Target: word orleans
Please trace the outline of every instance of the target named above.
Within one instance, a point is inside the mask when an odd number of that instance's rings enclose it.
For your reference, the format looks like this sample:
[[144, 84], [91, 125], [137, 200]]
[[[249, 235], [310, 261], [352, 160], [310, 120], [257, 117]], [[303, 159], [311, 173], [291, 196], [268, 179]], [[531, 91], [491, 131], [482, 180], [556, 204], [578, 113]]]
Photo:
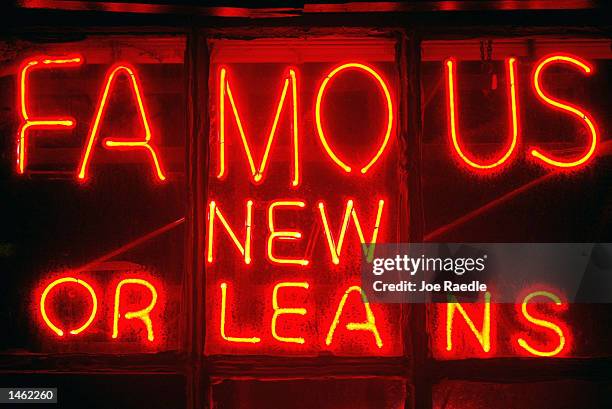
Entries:
[[[227, 175], [226, 152], [226, 117], [232, 117], [237, 127], [254, 183], [259, 183], [263, 180], [281, 115], [286, 104], [291, 106], [292, 152], [293, 172], [291, 183], [294, 187], [300, 185], [300, 128], [298, 102], [299, 75], [297, 69], [289, 68], [283, 80], [280, 95], [261, 160], [257, 163], [253, 155], [253, 148], [249, 143], [238, 107], [238, 96], [233, 95], [228, 68], [223, 67], [219, 69], [217, 85], [218, 106], [216, 122], [218, 126], [218, 161], [217, 177], [221, 179]], [[156, 178], [162, 182], [167, 178], [154, 133], [149, 121], [144, 95], [137, 70], [128, 63], [117, 63], [108, 70], [102, 86], [100, 96], [76, 173], [77, 180], [84, 181], [88, 178], [88, 170], [96, 149], [101, 127], [117, 78], [123, 75], [129, 79], [127, 83], [137, 104], [137, 120], [142, 123], [144, 134], [131, 137], [107, 137], [101, 143], [105, 149], [142, 151], [149, 159]], [[457, 62], [453, 57], [445, 60], [445, 78], [447, 101], [446, 115], [451, 151], [470, 172], [486, 172], [498, 170], [515, 160], [521, 134], [519, 99], [519, 81], [517, 77], [517, 58], [506, 58], [509, 129], [506, 147], [491, 159], [476, 158], [464, 149], [459, 128], [459, 100], [457, 88]], [[535, 64], [530, 80], [535, 95], [544, 104], [573, 118], [585, 127], [587, 139], [576, 157], [559, 157], [536, 146], [530, 147], [527, 156], [543, 166], [569, 170], [585, 165], [596, 156], [600, 135], [596, 121], [585, 109], [551, 96], [543, 87], [543, 78], [550, 67], [562, 65], [589, 75], [593, 72], [595, 66], [580, 57], [556, 52], [543, 58]], [[330, 135], [325, 132], [323, 125], [323, 101], [333, 78], [349, 70], [357, 70], [373, 78], [383, 96], [386, 113], [380, 120], [385, 123], [380, 141], [369, 160], [358, 167], [359, 173], [366, 174], [379, 160], [389, 145], [395, 120], [394, 93], [383, 76], [372, 66], [350, 61], [331, 69], [319, 84], [313, 112], [317, 135], [325, 153], [343, 172], [350, 173], [354, 170], [329, 143]], [[84, 61], [80, 54], [63, 58], [46, 56], [29, 59], [23, 62], [18, 77], [18, 98], [20, 122], [17, 138], [17, 172], [23, 174], [27, 170], [28, 134], [34, 130], [72, 130], [77, 120], [66, 116], [59, 117], [33, 116], [29, 108], [29, 77], [37, 70], [80, 67]]]
[[[51, 281], [43, 290], [39, 302], [40, 314], [48, 328], [59, 337], [85, 335], [98, 314], [98, 294], [88, 279], [65, 276]], [[546, 290], [533, 290], [518, 301], [518, 314], [532, 330], [525, 335], [514, 338], [515, 346], [523, 350], [527, 356], [550, 357], [568, 353], [567, 341], [571, 336], [569, 329], [560, 319], [537, 309], [544, 302], [551, 303], [560, 314], [569, 307], [556, 293]], [[155, 285], [146, 279], [130, 277], [119, 280], [114, 292], [112, 314], [112, 340], [119, 337], [119, 320], [139, 319], [146, 335], [146, 342], [154, 342], [156, 329], [163, 327], [162, 314], [156, 314], [154, 323], [154, 310], [157, 306], [159, 283]], [[492, 351], [492, 326], [498, 321], [492, 318], [491, 295], [488, 291], [484, 296], [484, 302], [472, 304], [482, 309], [482, 317], [475, 318], [476, 313], [470, 314], [465, 306], [452, 297], [449, 303], [432, 305], [438, 309], [437, 318], [446, 322], [434, 325], [445, 328], [445, 354], [455, 353], [454, 340], [458, 337], [464, 343], [471, 336], [484, 355]], [[325, 335], [325, 345], [330, 346], [334, 343], [334, 335], [343, 321], [345, 330], [353, 332], [355, 337], [381, 348], [385, 341], [378, 328], [390, 324], [378, 320], [363, 290], [357, 284], [348, 287], [335, 304], [336, 308]], [[277, 343], [294, 344], [304, 344], [309, 342], [305, 337], [309, 333], [296, 328], [292, 334], [279, 334], [278, 320], [283, 319], [300, 320], [300, 325], [307, 326], [303, 319], [311, 313], [302, 306], [281, 307], [279, 293], [288, 289], [313, 290], [309, 281], [294, 282], [278, 282], [273, 287], [270, 301], [273, 311], [269, 326], [272, 337]], [[84, 314], [87, 318], [83, 324], [71, 329], [63, 329], [49, 317], [48, 310], [53, 301], [48, 300], [67, 294], [57, 290], [67, 285], [82, 288], [81, 296], [90, 299], [89, 308]], [[238, 344], [244, 343], [257, 344], [263, 341], [259, 336], [246, 336], [230, 332], [228, 320], [235, 315], [228, 300], [229, 283], [221, 282], [216, 291], [220, 292], [220, 304], [215, 311], [219, 316], [218, 334], [224, 342]], [[347, 323], [342, 319], [350, 294], [355, 294], [363, 311], [364, 321]], [[122, 291], [131, 286], [133, 291], [141, 291], [144, 296], [140, 306], [130, 305], [127, 309], [122, 304]], [[536, 335], [550, 338], [545, 346], [532, 344], [528, 337]], [[457, 318], [463, 319], [463, 325], [457, 323]], [[475, 322], [482, 323], [479, 329]], [[231, 326], [236, 329], [236, 321]]]

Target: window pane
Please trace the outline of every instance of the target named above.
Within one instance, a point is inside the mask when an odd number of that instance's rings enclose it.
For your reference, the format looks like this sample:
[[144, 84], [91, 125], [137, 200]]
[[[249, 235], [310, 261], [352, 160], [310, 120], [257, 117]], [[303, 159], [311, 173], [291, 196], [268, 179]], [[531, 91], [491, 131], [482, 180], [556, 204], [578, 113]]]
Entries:
[[[367, 39], [216, 41], [211, 44], [211, 90], [210, 110], [213, 125], [210, 136], [211, 160], [208, 191], [207, 338], [206, 352], [210, 354], [315, 354], [324, 350], [340, 355], [396, 355], [402, 352], [401, 332], [396, 324], [400, 317], [400, 307], [363, 304], [359, 286], [361, 243], [397, 241], [400, 228], [399, 151], [396, 138], [398, 85], [394, 40]], [[321, 128], [328, 148], [318, 135], [316, 101], [325, 82], [320, 107]], [[347, 328], [348, 323], [368, 324], [353, 326]]]
[[[432, 242], [565, 242], [576, 243], [611, 242], [612, 220], [608, 210], [612, 201], [609, 179], [611, 165], [609, 151], [612, 108], [607, 89], [612, 66], [612, 55], [609, 39], [558, 39], [537, 37], [530, 39], [460, 40], [425, 41], [422, 50], [422, 98], [424, 110], [423, 195], [425, 219], [425, 240]], [[601, 327], [610, 311], [610, 304], [565, 304], [562, 308], [534, 307], [533, 315], [556, 325], [548, 328], [529, 320], [521, 310], [521, 299], [516, 305], [498, 304], [491, 307], [490, 350], [486, 350], [457, 309], [449, 340], [447, 306], [442, 304], [429, 307], [429, 325], [434, 356], [440, 359], [457, 359], [475, 357], [536, 356], [518, 343], [521, 338], [539, 352], [552, 352], [563, 343], [563, 348], [552, 355], [560, 357], [610, 356], [610, 338]], [[464, 307], [482, 335], [484, 304], [472, 304]], [[581, 285], [606, 287], [600, 277], [588, 277]], [[558, 294], [563, 299], [572, 299], [576, 294]], [[546, 289], [556, 283], [542, 283]]]
[[[426, 235], [427, 241], [468, 242], [610, 242], [612, 220], [608, 208], [612, 199], [609, 187], [610, 159], [609, 150], [612, 107], [608, 95], [608, 81], [612, 66], [611, 40], [500, 39], [492, 42], [490, 60], [488, 42], [482, 42], [483, 61], [480, 40], [424, 42], [422, 71], [424, 118], [423, 176]], [[539, 66], [538, 82], [545, 95], [580, 110], [581, 115], [552, 105], [536, 91], [533, 77]], [[455, 134], [459, 150], [454, 146], [450, 110], [449, 73], [454, 73]], [[515, 147], [511, 148], [513, 139], [512, 90], [515, 91], [518, 130]], [[563, 164], [554, 165], [532, 155], [534, 149]], [[593, 137], [591, 124], [599, 140], [590, 156]], [[515, 72], [514, 88], [510, 79], [510, 72]], [[451, 56], [454, 60], [451, 71], [448, 65]], [[510, 58], [514, 61], [510, 70]]]
[[222, 381], [214, 385], [212, 389], [213, 409], [241, 409], [258, 408], [279, 409], [289, 407], [297, 409], [309, 409], [313, 408], [328, 409], [393, 409], [408, 408], [403, 404], [407, 398], [407, 387], [402, 381], [389, 379], [371, 378], [373, 379], [323, 380], [267, 381]]
[[[8, 337], [1, 337], [0, 349], [43, 351], [145, 352], [177, 348], [179, 333], [178, 317], [181, 310], [185, 192], [184, 183], [185, 105], [183, 57], [186, 39], [179, 37], [94, 36], [78, 41], [58, 44], [17, 42], [5, 45], [6, 54], [2, 68], [0, 99], [9, 113], [0, 123], [2, 159], [0, 165], [0, 212], [2, 216], [0, 269], [4, 278], [0, 310]], [[52, 122], [69, 118], [75, 126], [39, 125], [42, 119]]]

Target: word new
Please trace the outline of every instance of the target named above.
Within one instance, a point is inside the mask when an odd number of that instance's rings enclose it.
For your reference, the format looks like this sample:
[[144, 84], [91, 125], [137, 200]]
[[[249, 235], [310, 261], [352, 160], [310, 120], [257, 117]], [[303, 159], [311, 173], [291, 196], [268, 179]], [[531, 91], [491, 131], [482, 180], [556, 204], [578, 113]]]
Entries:
[[[375, 220], [370, 238], [366, 240], [353, 200], [347, 200], [339, 234], [335, 238], [330, 226], [325, 203], [321, 201], [317, 204], [318, 212], [320, 216], [331, 259], [334, 264], [339, 264], [344, 241], [350, 221], [352, 220], [365, 253], [369, 260], [372, 256], [380, 227], [385, 201], [379, 199]], [[234, 230], [230, 225], [220, 208], [214, 200], [209, 203], [207, 217], [208, 221], [207, 238], [207, 263], [214, 263], [214, 251], [215, 223], [217, 219], [243, 257], [245, 264], [251, 264], [252, 258], [253, 200], [248, 200], [246, 204], [246, 212], [244, 224], [244, 238], [241, 242]], [[267, 209], [268, 221], [268, 230], [266, 252], [267, 260], [273, 264], [282, 265], [292, 265], [307, 266], [310, 261], [302, 258], [291, 258], [275, 255], [274, 248], [274, 243], [279, 240], [297, 240], [302, 237], [302, 233], [294, 230], [278, 230], [275, 221], [276, 211], [294, 211], [302, 209], [306, 206], [306, 202], [299, 200], [288, 201], [284, 200], [277, 200], [269, 204]]]

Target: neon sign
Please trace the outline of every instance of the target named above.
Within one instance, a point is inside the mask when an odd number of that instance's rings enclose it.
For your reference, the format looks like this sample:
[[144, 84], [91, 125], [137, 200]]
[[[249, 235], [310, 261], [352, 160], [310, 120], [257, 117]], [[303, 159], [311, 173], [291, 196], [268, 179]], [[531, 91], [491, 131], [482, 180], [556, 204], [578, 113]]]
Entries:
[[533, 73], [533, 87], [540, 99], [554, 108], [561, 111], [565, 111], [573, 115], [584, 123], [588, 129], [590, 134], [590, 138], [587, 151], [583, 156], [573, 160], [566, 160], [552, 158], [542, 153], [534, 147], [531, 151], [531, 155], [545, 163], [551, 166], [559, 168], [575, 168], [587, 163], [592, 158], [595, 153], [599, 137], [599, 133], [596, 124], [593, 120], [591, 114], [578, 107], [566, 102], [561, 101], [549, 96], [542, 88], [541, 79], [544, 69], [553, 64], [565, 64], [577, 67], [587, 74], [591, 74], [593, 70], [593, 66], [588, 62], [578, 57], [564, 54], [554, 54], [543, 58], [537, 63]]
[[[103, 142], [103, 146], [107, 149], [124, 150], [143, 150], [150, 156], [156, 177], [162, 182], [166, 179], [159, 156], [152, 141], [152, 133], [137, 72], [135, 68], [126, 63], [119, 63], [111, 67], [107, 72], [103, 88], [92, 125], [76, 176], [77, 180], [84, 181], [88, 179], [88, 167], [95, 145], [103, 115], [106, 109], [111, 88], [120, 74], [126, 75], [129, 79], [129, 85], [137, 103], [138, 111], [145, 133], [144, 137], [140, 140], [132, 137], [117, 139], [106, 138]], [[29, 92], [28, 79], [32, 70], [51, 69], [67, 67], [77, 67], [83, 65], [83, 58], [79, 55], [58, 58], [45, 56], [33, 58], [25, 61], [19, 71], [18, 86], [18, 98], [20, 106], [21, 120], [17, 141], [17, 173], [25, 174], [27, 167], [27, 132], [33, 129], [55, 130], [53, 129], [75, 128], [76, 120], [72, 118], [30, 118], [28, 111]]]
[[[108, 327], [108, 339], [119, 341], [130, 339], [145, 345], [155, 346], [156, 335], [164, 331], [161, 318], [164, 307], [164, 289], [158, 281], [147, 274], [139, 272], [121, 274], [120, 278], [104, 286], [92, 277], [85, 277], [80, 273], [68, 273], [43, 282], [35, 295], [35, 303], [38, 307], [43, 331], [53, 334], [62, 340], [78, 337], [88, 337], [93, 333], [100, 333], [101, 328]], [[75, 328], [68, 328], [71, 324]]]
[[60, 67], [76, 67], [82, 65], [82, 58], [79, 56], [71, 56], [60, 58], [42, 57], [34, 58], [24, 61], [19, 71], [18, 88], [18, 97], [22, 122], [19, 128], [17, 142], [17, 172], [23, 174], [26, 168], [27, 148], [27, 131], [34, 128], [45, 129], [61, 129], [66, 128], [70, 129], [74, 127], [76, 121], [72, 118], [41, 118], [32, 120], [28, 112], [28, 92], [27, 81], [30, 71], [35, 69]]
[[493, 170], [503, 165], [510, 160], [515, 150], [517, 144], [519, 133], [519, 125], [517, 100], [516, 65], [516, 58], [509, 58], [506, 60], [508, 83], [508, 97], [511, 119], [510, 142], [506, 151], [497, 160], [493, 159], [486, 163], [478, 162], [467, 155], [461, 147], [459, 142], [457, 98], [456, 91], [457, 86], [456, 61], [452, 58], [447, 60], [445, 64], [447, 80], [447, 86], [448, 104], [447, 108], [449, 133], [450, 133], [453, 147], [457, 155], [468, 165], [473, 168], [481, 170]]
[[568, 303], [562, 299], [557, 291], [544, 287], [530, 289], [512, 305], [495, 303], [490, 293], [484, 295], [482, 302], [465, 304], [459, 303], [456, 299], [449, 303], [432, 305], [430, 309], [430, 324], [434, 338], [433, 352], [436, 357], [443, 359], [474, 357], [483, 358], [507, 355], [509, 350], [514, 355], [530, 357], [560, 357], [569, 355], [572, 348], [572, 332], [565, 322], [564, 314], [568, 308]]
[[258, 168], [255, 164], [233, 94], [231, 90], [226, 68], [221, 68], [219, 75], [219, 87], [218, 91], [219, 97], [219, 161], [217, 177], [221, 179], [226, 175], [226, 145], [225, 141], [226, 135], [225, 129], [226, 113], [225, 107], [226, 103], [226, 95], [230, 103], [234, 119], [239, 130], [241, 139], [249, 164], [254, 182], [261, 182], [267, 165], [273, 141], [276, 133], [279, 120], [285, 101], [289, 86], [291, 83], [291, 96], [293, 139], [293, 173], [292, 186], [298, 186], [300, 181], [299, 170], [299, 135], [298, 114], [297, 77], [294, 69], [288, 69], [288, 77], [284, 80], [280, 98], [278, 105], [267, 141], [263, 157]]
[[[370, 303], [360, 285], [358, 263], [362, 255], [371, 256], [375, 243], [398, 241], [399, 208], [397, 180], [391, 170], [397, 169], [398, 83], [394, 70], [383, 63], [366, 63], [353, 60], [314, 67], [284, 66], [260, 81], [271, 86], [257, 84], [258, 71], [243, 72], [244, 67], [222, 64], [214, 65], [210, 108], [212, 121], [209, 145], [212, 175], [207, 182], [205, 247], [201, 249], [206, 260], [206, 290], [207, 354], [313, 354], [323, 352], [351, 355], [399, 355], [403, 353], [402, 335], [396, 323], [401, 307]], [[125, 333], [137, 331], [139, 343], [157, 343], [164, 324], [161, 314], [165, 287], [158, 281], [125, 273], [116, 283], [103, 286], [77, 272], [45, 282], [36, 302], [43, 329], [61, 340], [85, 338], [96, 324], [106, 320], [109, 341], [119, 341]], [[560, 294], [538, 288], [517, 302], [519, 310], [505, 311], [488, 298], [482, 303], [467, 306], [454, 302], [433, 307], [431, 317], [437, 353], [442, 357], [494, 356], [499, 347], [497, 322], [501, 313], [521, 319], [513, 329], [504, 328], [516, 354], [537, 357], [566, 356], [572, 349], [572, 332], [562, 320], [567, 305]], [[490, 158], [478, 158], [463, 146], [459, 111], [461, 78], [456, 67], [462, 63], [451, 57], [444, 61], [449, 149], [470, 172], [500, 171], [514, 160], [523, 148], [520, 110], [521, 86], [530, 82], [540, 103], [567, 114], [583, 124], [589, 135], [584, 151], [574, 158], [552, 156], [540, 147], [529, 148], [528, 155], [542, 165], [573, 170], [591, 162], [597, 155], [599, 132], [595, 118], [583, 108], [557, 99], [548, 93], [542, 83], [548, 68], [558, 63], [591, 75], [594, 65], [578, 57], [556, 53], [536, 62], [530, 80], [519, 78], [515, 56], [505, 60], [509, 126], [505, 147]], [[147, 90], [143, 86], [138, 68], [124, 62], [110, 66], [107, 71], [74, 177], [81, 183], [95, 176], [90, 169], [97, 149], [139, 152], [156, 182], [167, 180], [166, 161], [158, 145], [160, 140], [147, 110]], [[28, 78], [40, 69], [77, 69], [87, 63], [81, 56], [28, 58], [21, 67], [18, 80], [20, 123], [17, 139], [17, 173], [27, 174], [29, 131], [35, 129], [71, 132], [78, 120], [67, 116], [47, 117], [30, 114]], [[143, 134], [100, 137], [101, 123], [113, 120], [106, 112], [120, 77], [126, 79]], [[79, 293], [82, 315], [68, 326], [53, 306], [68, 286]], [[357, 94], [368, 103], [358, 107], [346, 103], [346, 94]], [[368, 126], [355, 125], [363, 115]], [[126, 301], [136, 292], [138, 303]], [[543, 333], [545, 340], [531, 336]], [[537, 302], [548, 300], [544, 308]]]
[[[239, 109], [240, 102], [230, 86], [230, 72], [227, 67], [221, 67], [218, 74], [218, 144], [217, 177], [221, 179], [227, 176], [227, 115], [232, 116], [237, 127], [242, 145], [254, 183], [262, 183], [271, 155], [272, 148], [283, 111], [288, 112], [290, 106], [293, 174], [290, 185], [297, 188], [300, 184], [300, 123], [299, 72], [294, 68], [288, 67], [282, 80], [282, 87], [261, 160], [257, 165]], [[142, 150], [149, 158], [156, 178], [163, 182], [166, 178], [162, 159], [155, 145], [154, 136], [147, 113], [145, 99], [146, 90], [141, 87], [137, 69], [126, 63], [118, 63], [109, 68], [103, 83], [101, 94], [77, 171], [76, 180], [85, 181], [88, 177], [88, 169], [112, 88], [119, 76], [125, 75], [137, 105], [138, 115], [144, 129], [144, 137], [106, 138], [101, 145], [111, 150]], [[519, 115], [519, 81], [516, 67], [518, 59], [512, 56], [505, 60], [507, 81], [508, 107], [510, 127], [507, 147], [496, 157], [486, 160], [478, 159], [466, 152], [460, 141], [459, 99], [457, 67], [459, 63], [452, 57], [444, 62], [446, 80], [448, 133], [453, 152], [468, 169], [477, 172], [497, 170], [512, 160], [520, 143], [521, 126]], [[559, 169], [572, 169], [587, 164], [595, 157], [600, 135], [597, 124], [592, 115], [582, 108], [549, 95], [542, 86], [542, 79], [548, 67], [561, 64], [578, 69], [588, 75], [594, 72], [593, 64], [577, 56], [556, 52], [543, 58], [535, 64], [530, 80], [535, 95], [544, 104], [573, 116], [584, 124], [589, 134], [585, 152], [577, 158], [566, 158], [552, 157], [536, 147], [530, 148], [529, 154], [537, 163]], [[325, 92], [333, 86], [333, 81], [347, 71], [360, 71], [371, 77], [382, 94], [385, 107], [383, 136], [372, 157], [360, 167], [360, 173], [365, 174], [381, 159], [387, 149], [395, 124], [394, 105], [388, 82], [373, 66], [356, 62], [348, 62], [331, 69], [316, 89], [316, 99], [314, 105], [315, 132], [326, 155], [344, 172], [351, 173], [352, 169], [340, 156], [329, 142], [329, 133], [323, 129]], [[61, 57], [43, 56], [25, 60], [21, 66], [18, 77], [18, 101], [20, 109], [20, 125], [17, 138], [17, 172], [23, 174], [27, 171], [28, 134], [32, 129], [49, 130], [69, 130], [75, 127], [76, 119], [67, 117], [33, 117], [29, 112], [29, 77], [39, 70], [81, 67], [85, 62], [81, 55], [70, 55]], [[231, 107], [231, 115], [226, 111], [227, 101]]]
[[120, 140], [107, 138], [102, 145], [108, 149], [128, 150], [133, 149], [144, 149], [151, 157], [157, 177], [161, 181], [165, 180], [166, 178], [161, 168], [157, 153], [151, 142], [152, 135], [143, 100], [138, 83], [139, 83], [135, 69], [126, 64], [117, 64], [108, 71], [105, 81], [104, 90], [100, 99], [93, 124], [88, 139], [87, 145], [79, 168], [78, 179], [83, 180], [87, 179], [87, 170], [93, 146], [98, 134], [101, 119], [106, 107], [110, 89], [118, 75], [123, 74], [128, 76], [133, 94], [137, 102], [138, 109], [145, 131], [145, 136], [141, 141], [130, 138]]
[[[457, 76], [456, 69], [458, 62], [453, 58], [449, 58], [445, 62], [448, 131], [454, 153], [458, 158], [460, 163], [465, 164], [468, 170], [477, 173], [497, 171], [512, 161], [517, 147], [520, 143], [521, 127], [519, 116], [519, 86], [516, 65], [518, 60], [514, 57], [510, 57], [505, 60], [506, 69], [510, 132], [508, 147], [499, 157], [485, 160], [474, 158], [465, 151], [460, 142], [458, 106]], [[536, 147], [530, 147], [528, 157], [534, 159], [538, 164], [559, 170], [574, 170], [590, 162], [596, 155], [599, 138], [598, 126], [590, 113], [582, 108], [568, 102], [562, 101], [551, 96], [543, 89], [542, 80], [546, 69], [551, 66], [561, 64], [578, 69], [588, 75], [592, 73], [594, 69], [593, 65], [580, 57], [563, 53], [555, 53], [544, 57], [535, 64], [531, 77], [531, 81], [534, 93], [540, 102], [562, 112], [566, 112], [582, 122], [588, 130], [589, 136], [585, 153], [577, 158], [567, 158], [553, 157], [543, 153]]]
[[[253, 71], [221, 62], [211, 70], [212, 82], [216, 87], [210, 108], [216, 119], [210, 133], [211, 167], [217, 171], [209, 180], [206, 220], [207, 302], [207, 352], [211, 354], [310, 354], [326, 351], [347, 355], [396, 355], [402, 352], [401, 336], [390, 323], [393, 316], [399, 314], [399, 307], [370, 304], [361, 288], [358, 266], [362, 252], [371, 253], [376, 242], [396, 239], [391, 229], [397, 210], [388, 200], [398, 187], [375, 188], [376, 183], [387, 184], [387, 171], [395, 166], [391, 152], [395, 147], [396, 111], [396, 83], [390, 68], [348, 60], [342, 64], [317, 67], [318, 76], [313, 76], [312, 67], [279, 66], [260, 75], [255, 64]], [[364, 116], [371, 125], [362, 128], [363, 149], [357, 153], [350, 144], [346, 126], [358, 120]], [[347, 89], [351, 89], [371, 105], [371, 110], [353, 106], [342, 98]], [[304, 116], [309, 110], [306, 95], [312, 95], [311, 120]], [[365, 182], [373, 185], [371, 193], [362, 188]], [[320, 185], [338, 186], [333, 193]], [[231, 192], [244, 191], [243, 196]]]

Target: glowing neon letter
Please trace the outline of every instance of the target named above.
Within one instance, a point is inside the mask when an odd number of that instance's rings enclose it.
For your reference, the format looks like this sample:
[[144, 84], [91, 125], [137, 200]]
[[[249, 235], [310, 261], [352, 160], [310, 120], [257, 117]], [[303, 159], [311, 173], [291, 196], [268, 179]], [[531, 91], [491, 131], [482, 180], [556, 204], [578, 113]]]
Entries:
[[337, 243], [333, 238], [327, 217], [324, 202], [319, 202], [318, 204], [330, 253], [334, 264], [339, 264], [341, 252], [350, 217], [353, 219], [361, 243], [366, 254], [367, 260], [372, 260], [374, 249], [378, 234], [384, 205], [384, 200], [379, 200], [376, 219], [371, 238], [369, 242], [366, 241], [356, 212], [354, 208], [353, 200], [348, 200], [346, 206], [343, 220]]
[[447, 60], [445, 65], [447, 77], [447, 112], [449, 117], [448, 122], [449, 133], [455, 150], [459, 156], [465, 163], [474, 168], [483, 170], [488, 169], [493, 169], [505, 163], [511, 156], [516, 146], [519, 134], [519, 124], [517, 104], [516, 73], [516, 58], [511, 58], [506, 59], [507, 68], [506, 68], [508, 96], [508, 102], [510, 106], [512, 127], [510, 138], [511, 140], [507, 150], [499, 159], [484, 164], [477, 162], [469, 157], [462, 149], [459, 143], [457, 88], [456, 61], [452, 58]]
[[390, 138], [393, 125], [393, 106], [390, 93], [386, 83], [383, 79], [372, 67], [358, 63], [347, 63], [334, 68], [326, 77], [321, 84], [318, 91], [315, 108], [315, 116], [317, 132], [321, 142], [330, 158], [347, 173], [351, 173], [351, 167], [344, 162], [334, 153], [329, 144], [323, 130], [321, 114], [321, 108], [324, 92], [330, 80], [337, 74], [348, 69], [364, 71], [375, 79], [383, 92], [387, 107], [387, 124], [384, 136], [381, 144], [374, 156], [366, 165], [361, 168], [361, 173], [364, 174], [376, 163], [384, 151]]
[[277, 334], [276, 323], [279, 316], [283, 314], [289, 314], [306, 315], [308, 311], [304, 308], [280, 308], [278, 304], [278, 289], [285, 287], [295, 287], [308, 289], [310, 285], [306, 282], [281, 282], [274, 286], [272, 301], [274, 312], [271, 323], [271, 330], [274, 338], [282, 342], [304, 344], [305, 340], [301, 337], [283, 337]]
[[134, 68], [123, 63], [115, 65], [109, 69], [105, 79], [105, 87], [98, 104], [97, 111], [88, 138], [86, 149], [82, 158], [78, 175], [78, 180], [86, 180], [87, 176], [88, 166], [94, 143], [98, 136], [101, 119], [105, 111], [110, 90], [116, 78], [121, 74], [126, 75], [130, 81], [132, 91], [133, 95], [136, 100], [141, 120], [144, 128], [145, 134], [143, 140], [135, 140], [131, 138], [112, 139], [106, 138], [103, 142], [104, 147], [108, 149], [128, 150], [143, 149], [149, 153], [154, 166], [156, 176], [160, 181], [164, 181], [166, 177], [163, 171], [154, 146], [151, 141], [152, 135], [144, 104], [144, 101], [140, 91], [139, 81]]
[[490, 318], [491, 314], [490, 309], [491, 294], [487, 291], [485, 294], [483, 321], [482, 331], [478, 331], [473, 322], [460, 303], [458, 303], [455, 297], [451, 296], [455, 301], [447, 304], [446, 337], [447, 338], [446, 347], [447, 351], [451, 351], [453, 347], [452, 336], [453, 321], [455, 310], [458, 310], [464, 319], [466, 323], [481, 345], [484, 352], [488, 352], [491, 350], [490, 335], [491, 324], [490, 323]]
[[213, 260], [214, 221], [215, 217], [218, 217], [230, 237], [240, 252], [244, 257], [245, 264], [251, 264], [251, 239], [252, 217], [252, 211], [253, 201], [248, 199], [245, 226], [245, 238], [244, 245], [240, 242], [216, 204], [214, 200], [209, 203], [208, 220], [207, 261], [212, 264]]
[[538, 62], [533, 74], [533, 82], [534, 88], [539, 98], [556, 109], [562, 111], [566, 111], [573, 115], [583, 122], [588, 129], [590, 136], [590, 144], [585, 154], [578, 159], [571, 161], [558, 160], [545, 155], [535, 148], [531, 150], [531, 155], [554, 167], [565, 168], [573, 168], [585, 164], [592, 158], [595, 153], [599, 137], [598, 128], [590, 113], [582, 110], [564, 101], [551, 98], [543, 91], [541, 83], [541, 77], [545, 68], [553, 64], [568, 64], [577, 67], [587, 74], [591, 74], [593, 70], [592, 64], [575, 56], [559, 54], [555, 54], [544, 58]]
[[549, 321], [533, 317], [527, 310], [527, 305], [534, 297], [544, 297], [553, 301], [558, 306], [563, 306], [563, 304], [558, 296], [548, 291], [536, 291], [527, 295], [522, 302], [521, 309], [522, 313], [527, 320], [537, 326], [552, 330], [557, 335], [559, 339], [557, 347], [549, 351], [544, 351], [538, 350], [530, 346], [525, 339], [521, 338], [518, 339], [518, 344], [524, 349], [533, 355], [544, 357], [549, 357], [557, 355], [563, 350], [566, 344], [566, 339], [562, 329], [557, 325]]
[[77, 335], [86, 329], [92, 322], [97, 312], [97, 297], [95, 292], [91, 286], [85, 281], [71, 277], [64, 277], [54, 281], [47, 286], [41, 295], [40, 304], [40, 309], [41, 315], [44, 321], [58, 336], [63, 336], [65, 332], [51, 322], [46, 312], [46, 300], [49, 293], [52, 289], [58, 285], [66, 283], [75, 283], [80, 285], [87, 289], [92, 299], [92, 309], [88, 319], [81, 327], [69, 331], [70, 334]]
[[271, 149], [290, 83], [291, 83], [292, 101], [291, 100], [293, 110], [292, 115], [293, 149], [293, 173], [292, 186], [298, 186], [300, 182], [299, 163], [299, 131], [298, 116], [297, 83], [296, 72], [292, 69], [288, 69], [288, 76], [285, 78], [279, 101], [267, 141], [263, 157], [258, 167], [255, 164], [252, 153], [247, 140], [246, 133], [242, 124], [236, 103], [229, 84], [227, 69], [222, 67], [219, 74], [219, 104], [218, 117], [219, 127], [219, 166], [217, 176], [219, 178], [224, 178], [226, 171], [225, 157], [226, 145], [226, 133], [225, 129], [226, 121], [225, 107], [226, 95], [230, 103], [236, 123], [249, 164], [253, 180], [257, 183], [262, 181], [268, 161]]
[[48, 69], [60, 67], [74, 67], [82, 65], [82, 59], [79, 55], [74, 57], [60, 58], [42, 57], [26, 60], [21, 67], [19, 74], [18, 93], [18, 97], [20, 108], [21, 122], [18, 133], [17, 144], [17, 169], [18, 173], [23, 174], [26, 168], [27, 135], [27, 131], [34, 128], [50, 130], [67, 128], [70, 129], [74, 127], [76, 121], [72, 118], [40, 118], [34, 119], [30, 118], [27, 107], [28, 93], [27, 80], [29, 72], [34, 69]]
[[147, 338], [150, 342], [154, 340], [154, 333], [150, 316], [150, 313], [156, 305], [158, 296], [155, 287], [147, 281], [142, 279], [133, 278], [131, 279], [124, 279], [119, 282], [116, 288], [115, 293], [112, 339], [116, 339], [118, 336], [118, 323], [120, 316], [119, 307], [121, 290], [122, 286], [127, 284], [144, 286], [151, 292], [151, 300], [148, 306], [143, 309], [136, 311], [130, 311], [125, 313], [124, 318], [129, 319], [138, 318], [145, 324], [147, 331]]
[[365, 309], [367, 320], [366, 322], [359, 323], [351, 322], [346, 324], [346, 328], [351, 331], [361, 330], [362, 331], [370, 331], [374, 335], [376, 344], [378, 348], [382, 348], [383, 342], [376, 327], [375, 318], [368, 301], [365, 292], [358, 286], [352, 286], [346, 290], [339, 304], [325, 341], [328, 346], [332, 343], [335, 330], [338, 324], [345, 304], [348, 297], [351, 292], [359, 292]]
[[306, 204], [302, 201], [275, 201], [268, 207], [268, 218], [269, 234], [267, 242], [267, 256], [272, 263], [281, 264], [295, 264], [304, 266], [308, 265], [309, 261], [302, 259], [278, 258], [273, 255], [273, 243], [275, 239], [284, 240], [296, 240], [302, 238], [302, 233], [295, 231], [276, 231], [274, 224], [274, 209], [277, 207], [295, 207], [304, 208]]
[[226, 322], [226, 313], [227, 291], [227, 283], [221, 283], [221, 314], [220, 331], [222, 338], [229, 342], [244, 343], [258, 343], [262, 340], [257, 337], [251, 337], [247, 338], [227, 336], [225, 328]]

